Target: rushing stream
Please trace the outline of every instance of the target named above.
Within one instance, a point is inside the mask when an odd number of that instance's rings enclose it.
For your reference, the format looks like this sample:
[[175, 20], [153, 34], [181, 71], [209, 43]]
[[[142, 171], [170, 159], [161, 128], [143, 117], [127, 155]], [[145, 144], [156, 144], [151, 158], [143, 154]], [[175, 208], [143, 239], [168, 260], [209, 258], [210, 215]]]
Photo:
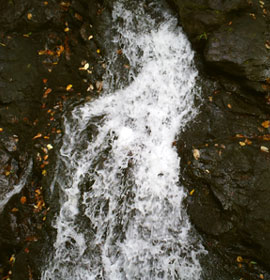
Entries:
[[76, 107], [65, 119], [65, 134], [59, 158], [60, 171], [55, 180], [60, 189], [60, 212], [54, 223], [57, 233], [53, 250], [42, 273], [42, 280], [57, 279], [73, 280], [104, 279], [108, 280], [135, 279], [171, 279], [194, 280], [200, 279], [201, 271], [199, 256], [205, 252], [191, 226], [183, 202], [186, 192], [179, 182], [179, 158], [174, 143], [178, 134], [195, 115], [194, 98], [198, 90], [196, 83], [197, 72], [193, 65], [193, 53], [186, 38], [177, 24], [177, 20], [167, 11], [148, 4], [158, 17], [146, 13], [143, 1], [117, 0], [114, 6], [113, 21], [116, 35], [113, 44], [117, 42], [121, 45], [124, 56], [129, 60], [130, 76], [123, 83], [120, 75], [114, 71], [117, 58], [116, 50], [108, 59], [108, 71], [104, 78], [104, 89], [99, 98]]

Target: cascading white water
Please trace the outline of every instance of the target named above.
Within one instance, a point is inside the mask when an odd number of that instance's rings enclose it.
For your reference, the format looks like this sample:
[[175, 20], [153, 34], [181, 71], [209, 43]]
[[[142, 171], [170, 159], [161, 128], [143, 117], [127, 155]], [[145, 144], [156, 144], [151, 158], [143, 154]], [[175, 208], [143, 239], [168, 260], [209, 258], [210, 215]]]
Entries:
[[65, 133], [60, 159], [63, 166], [62, 175], [56, 179], [61, 187], [61, 209], [56, 221], [57, 237], [52, 255], [42, 274], [42, 280], [57, 279], [73, 280], [104, 279], [108, 280], [135, 279], [169, 279], [196, 280], [200, 279], [201, 268], [198, 259], [199, 255], [205, 252], [197, 238], [191, 231], [191, 227], [183, 203], [185, 192], [179, 181], [179, 160], [176, 149], [173, 144], [178, 133], [196, 113], [193, 104], [196, 91], [196, 79], [197, 73], [193, 66], [193, 53], [175, 18], [162, 10], [162, 21], [158, 22], [145, 13], [143, 1], [135, 1], [117, 0], [113, 12], [113, 20], [119, 34], [116, 39], [123, 45], [123, 54], [128, 58], [130, 66], [130, 82], [121, 89], [113, 90], [115, 84], [121, 84], [121, 77], [113, 80], [115, 55], [110, 58], [110, 66], [107, 74], [104, 78], [104, 91], [100, 98], [75, 108], [71, 117], [67, 117], [65, 123]]

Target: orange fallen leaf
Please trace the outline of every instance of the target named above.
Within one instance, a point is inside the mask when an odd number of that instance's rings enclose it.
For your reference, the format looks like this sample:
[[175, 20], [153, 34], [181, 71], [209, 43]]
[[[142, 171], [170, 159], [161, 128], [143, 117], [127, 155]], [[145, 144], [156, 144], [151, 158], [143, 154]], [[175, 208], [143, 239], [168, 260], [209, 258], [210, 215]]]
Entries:
[[31, 139], [34, 139], [32, 140], [37, 139], [42, 137], [42, 135], [43, 134], [39, 133]]
[[264, 275], [262, 274], [261, 273], [259, 277], [261, 278], [259, 279], [264, 279]]
[[231, 104], [228, 104], [227, 106], [230, 110], [232, 108]]
[[44, 84], [46, 84], [48, 80], [47, 78], [43, 78], [43, 80], [42, 80]]
[[75, 13], [74, 17], [79, 21], [83, 21], [83, 18], [80, 14], [76, 13]]
[[14, 213], [19, 211], [17, 207], [16, 209], [15, 207], [11, 209], [11, 213], [12, 211]]
[[[56, 53], [59, 57], [64, 51], [64, 47], [65, 46], [61, 45], [57, 47]], [[66, 30], [65, 32], [67, 32]]]
[[33, 14], [29, 13], [27, 15], [28, 20], [31, 20], [32, 19], [32, 15]]
[[270, 126], [270, 121], [268, 120], [266, 121], [264, 121], [261, 125], [265, 128], [269, 128]]
[[21, 204], [25, 204], [27, 200], [28, 199], [24, 196], [23, 195], [20, 199]]
[[66, 91], [70, 91], [72, 89], [73, 85], [72, 84], [68, 84], [66, 87]]
[[3, 132], [3, 128], [0, 128], [0, 132]]

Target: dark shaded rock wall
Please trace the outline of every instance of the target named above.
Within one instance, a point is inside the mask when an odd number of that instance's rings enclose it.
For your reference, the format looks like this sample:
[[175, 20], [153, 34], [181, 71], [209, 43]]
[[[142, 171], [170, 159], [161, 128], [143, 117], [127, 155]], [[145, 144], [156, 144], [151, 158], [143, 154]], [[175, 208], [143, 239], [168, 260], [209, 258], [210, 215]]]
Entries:
[[183, 27], [198, 54], [199, 65], [202, 78], [202, 87], [203, 103], [198, 116], [193, 124], [182, 135], [179, 145], [179, 152], [182, 158], [181, 167], [184, 173], [183, 181], [190, 191], [195, 190], [189, 198], [189, 213], [194, 224], [208, 239], [210, 243], [214, 240], [218, 245], [220, 252], [227, 252], [235, 261], [237, 256], [242, 256], [245, 263], [255, 260], [270, 268], [270, 142], [270, 130], [268, 121], [270, 117], [269, 83], [270, 79], [269, 38], [270, 1], [224, 1], [218, 0], [214, 1], [200, 0], [191, 1], [175, 0]]
[[[72, 1], [0, 0], [0, 7], [0, 226], [0, 279], [39, 279], [40, 268], [53, 241], [54, 232], [51, 226], [52, 219], [58, 206], [58, 199], [50, 196], [50, 183], [53, 176], [56, 163], [56, 152], [61, 142], [62, 126], [62, 117], [64, 112], [70, 109], [74, 105], [99, 95], [100, 90], [96, 86], [96, 82], [101, 80], [104, 70], [102, 55], [106, 50], [102, 36], [106, 32], [110, 13], [108, 9], [104, 9], [102, 1]], [[85, 67], [88, 62], [89, 66]]]

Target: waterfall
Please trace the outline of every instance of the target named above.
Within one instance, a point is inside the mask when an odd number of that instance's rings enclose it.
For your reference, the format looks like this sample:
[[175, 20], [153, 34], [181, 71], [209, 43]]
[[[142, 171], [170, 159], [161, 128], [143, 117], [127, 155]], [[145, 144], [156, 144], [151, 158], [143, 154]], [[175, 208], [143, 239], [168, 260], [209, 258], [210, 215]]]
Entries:
[[57, 232], [54, 248], [42, 273], [42, 280], [57, 279], [74, 280], [83, 279], [130, 280], [165, 279], [200, 280], [201, 268], [198, 257], [205, 252], [199, 239], [193, 231], [183, 203], [186, 193], [179, 181], [179, 158], [174, 143], [177, 135], [196, 114], [194, 99], [199, 90], [196, 86], [197, 72], [193, 65], [193, 54], [189, 43], [174, 17], [165, 9], [158, 8], [153, 0], [149, 8], [156, 16], [147, 13], [144, 1], [117, 0], [114, 5], [113, 14], [113, 22], [116, 33], [113, 44], [119, 43], [129, 64], [128, 82], [123, 82], [120, 74], [116, 72], [117, 56], [116, 50], [108, 59], [108, 69], [103, 81], [104, 89], [99, 98], [78, 106], [65, 118], [65, 133], [59, 159], [61, 167], [61, 171], [56, 180], [60, 190], [60, 212], [54, 224]]

